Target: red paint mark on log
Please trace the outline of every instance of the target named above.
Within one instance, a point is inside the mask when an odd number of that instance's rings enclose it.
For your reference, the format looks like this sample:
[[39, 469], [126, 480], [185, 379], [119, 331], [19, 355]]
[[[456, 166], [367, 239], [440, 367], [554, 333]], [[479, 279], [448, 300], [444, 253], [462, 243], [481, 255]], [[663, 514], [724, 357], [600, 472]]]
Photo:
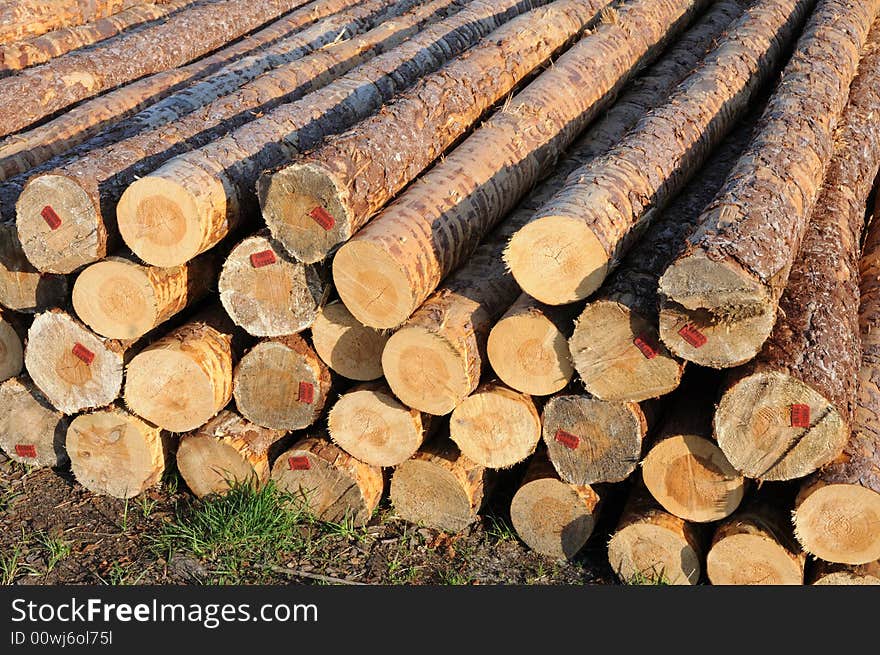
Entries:
[[80, 343], [76, 343], [72, 349], [72, 353], [79, 359], [88, 365], [91, 365], [95, 358], [95, 354]]
[[306, 382], [300, 382], [299, 385], [298, 400], [303, 403], [310, 404], [314, 402], [314, 388], [313, 384]]
[[655, 341], [644, 335], [640, 335], [635, 338], [633, 342], [635, 346], [639, 349], [646, 359], [650, 360], [656, 357], [658, 353], [658, 347]]
[[308, 458], [304, 456], [300, 456], [296, 457], [290, 457], [288, 460], [289, 470], [310, 470], [311, 466]]
[[33, 459], [37, 457], [36, 449], [34, 445], [26, 444], [16, 444], [14, 448], [16, 455], [20, 457]]
[[808, 428], [810, 425], [810, 406], [803, 404], [792, 404], [790, 407], [790, 423], [791, 427], [804, 428]]
[[261, 252], [250, 254], [250, 262], [254, 268], [259, 268], [274, 264], [277, 260], [275, 253], [271, 250], [266, 250]]
[[62, 223], [61, 219], [51, 206], [46, 205], [41, 211], [41, 215], [51, 230], [55, 230], [59, 228]]
[[309, 216], [327, 232], [335, 226], [335, 220], [331, 214], [321, 206], [316, 206], [309, 212]]
[[577, 448], [580, 442], [579, 437], [570, 433], [560, 429], [555, 434], [555, 440], [559, 442], [566, 447], [573, 450]]
[[690, 345], [695, 348], [699, 348], [706, 344], [709, 339], [696, 328], [690, 324], [687, 324], [678, 331], [678, 334]]

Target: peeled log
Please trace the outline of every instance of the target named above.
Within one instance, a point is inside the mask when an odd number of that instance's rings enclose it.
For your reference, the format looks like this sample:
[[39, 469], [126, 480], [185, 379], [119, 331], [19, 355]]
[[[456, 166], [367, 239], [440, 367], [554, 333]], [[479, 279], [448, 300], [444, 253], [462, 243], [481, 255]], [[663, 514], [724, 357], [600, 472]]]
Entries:
[[210, 494], [221, 494], [226, 492], [234, 482], [249, 483], [260, 487], [269, 479], [270, 471], [268, 452], [271, 445], [283, 437], [286, 433], [254, 425], [231, 411], [223, 411], [205, 425], [181, 438], [176, 455], [178, 469], [192, 492], [200, 498]]
[[96, 19], [112, 15], [133, 6], [141, 5], [153, 0], [16, 0], [4, 3], [0, 11], [0, 43], [15, 41], [28, 36], [41, 34], [70, 26], [80, 25]]
[[434, 529], [455, 533], [462, 531], [477, 519], [477, 515], [485, 501], [494, 479], [491, 471], [467, 459], [449, 439], [438, 439], [425, 446], [409, 459], [395, 468], [391, 481], [390, 498], [397, 514], [407, 521]]
[[0, 223], [0, 305], [19, 312], [34, 313], [63, 304], [68, 292], [67, 278], [60, 275], [48, 275], [38, 272], [27, 259], [22, 249], [14, 223]]
[[606, 107], [623, 84], [673, 40], [705, 3], [700, 0], [636, 0], [609, 11], [610, 18], [572, 47], [474, 133], [339, 250], [333, 261], [333, 274], [338, 293], [353, 315], [366, 325], [389, 329], [401, 325], [454, 269], [474, 251], [482, 238], [552, 166], [561, 153], [599, 112]]
[[[512, 90], [519, 82], [589, 25], [608, 0], [559, 0], [506, 23], [472, 49], [425, 79], [350, 131], [327, 140], [321, 147], [290, 165], [261, 178], [258, 188], [263, 215], [272, 234], [300, 261], [311, 263], [320, 261], [359, 230], [370, 218], [441, 155], [490, 108]], [[316, 220], [313, 215], [317, 209], [326, 213], [331, 220]]]
[[207, 254], [182, 266], [163, 268], [142, 265], [130, 257], [111, 257], [91, 265], [78, 275], [72, 293], [72, 304], [79, 318], [100, 335], [114, 339], [135, 339], [140, 338], [194, 303], [208, 295], [214, 285], [219, 267], [217, 256]]
[[433, 417], [405, 406], [397, 400], [385, 384], [379, 382], [360, 385], [341, 395], [328, 414], [328, 432], [332, 440], [344, 450], [356, 458], [371, 465], [383, 467], [396, 466], [413, 456], [429, 435]]
[[449, 426], [450, 435], [465, 457], [478, 464], [493, 469], [508, 468], [525, 459], [534, 452], [541, 438], [541, 421], [539, 413], [531, 397], [511, 389], [501, 384], [489, 382], [481, 386], [459, 404], [451, 414]]
[[381, 361], [382, 352], [390, 335], [381, 331], [365, 326], [355, 319], [340, 301], [334, 301], [320, 308], [314, 321], [311, 326], [311, 335], [314, 348], [323, 361], [336, 373], [349, 379], [361, 381], [375, 380], [383, 376]]
[[[778, 306], [810, 220], [834, 146], [834, 138], [868, 33], [880, 6], [879, 1], [824, 0], [811, 16], [750, 143], [714, 201], [706, 209], [696, 232], [689, 239], [687, 248], [665, 272], [659, 284], [664, 299], [662, 324], [665, 344], [679, 356], [702, 365], [721, 368], [734, 366], [754, 359], [773, 329]], [[798, 387], [784, 384], [794, 397], [800, 394]], [[695, 331], [703, 334], [703, 338], [689, 338]], [[862, 158], [852, 157], [856, 166]]]
[[266, 231], [242, 240], [232, 249], [223, 266], [218, 283], [220, 298], [224, 308], [235, 323], [254, 336], [275, 337], [299, 333], [313, 323], [329, 291], [328, 276], [321, 267], [301, 263], [290, 257], [280, 244], [271, 239]]
[[333, 523], [349, 522], [354, 526], [363, 526], [369, 521], [381, 498], [385, 486], [381, 469], [358, 461], [331, 443], [317, 438], [305, 438], [278, 457], [273, 466], [271, 477], [281, 489], [295, 495], [316, 518]]
[[600, 497], [591, 487], [572, 485], [561, 481], [544, 453], [537, 453], [532, 458], [521, 483], [512, 500], [510, 510], [511, 522], [519, 537], [532, 549], [544, 555], [559, 558], [572, 558], [580, 551], [592, 533], [600, 505]]
[[587, 395], [561, 394], [551, 398], [543, 408], [542, 419], [542, 435], [548, 451], [548, 455], [562, 480], [577, 485], [623, 481], [634, 471], [641, 457], [643, 441], [654, 418], [652, 407], [635, 403], [602, 401]]
[[303, 429], [313, 424], [320, 416], [331, 388], [331, 378], [327, 368], [306, 341], [297, 334], [258, 342], [239, 362], [234, 372], [234, 395], [237, 407], [243, 416], [255, 424], [270, 428], [289, 431]]
[[816, 585], [880, 585], [880, 560], [863, 565], [856, 566], [836, 564], [815, 560], [812, 565], [810, 573], [811, 584]]
[[131, 498], [158, 484], [165, 469], [166, 459], [166, 447], [161, 430], [116, 406], [92, 413], [80, 415], [73, 419], [67, 432], [67, 448], [71, 462], [71, 469], [78, 482], [94, 493], [121, 498]]
[[63, 467], [68, 460], [65, 445], [69, 419], [62, 412], [58, 412], [26, 376], [6, 380], [0, 386], [0, 447], [12, 460], [32, 466]]
[[23, 337], [25, 333], [24, 326], [21, 321], [10, 312], [6, 312], [0, 307], [0, 382], [16, 376], [21, 372], [24, 362]]
[[233, 342], [233, 329], [219, 312], [201, 315], [150, 344], [131, 359], [127, 367], [124, 394], [125, 403], [132, 412], [169, 432], [185, 432], [203, 425], [225, 407], [232, 397], [233, 367], [238, 348]]
[[628, 584], [653, 584], [696, 585], [701, 575], [704, 548], [702, 536], [696, 526], [664, 511], [643, 488], [636, 488], [631, 493], [615, 532], [608, 544], [608, 556], [610, 564], [621, 581]]

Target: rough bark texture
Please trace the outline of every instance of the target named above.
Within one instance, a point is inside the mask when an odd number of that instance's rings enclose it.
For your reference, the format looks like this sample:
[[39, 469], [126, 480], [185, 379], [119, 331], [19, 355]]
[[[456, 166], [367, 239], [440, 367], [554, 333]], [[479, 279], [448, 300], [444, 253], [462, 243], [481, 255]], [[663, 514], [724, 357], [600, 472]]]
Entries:
[[609, 104], [624, 82], [658, 54], [666, 43], [678, 35], [704, 3], [699, 0], [635, 0], [607, 13], [611, 18], [569, 50], [502, 109], [337, 252], [332, 266], [337, 290], [350, 311], [367, 326], [390, 328], [402, 324], [456, 266], [473, 252], [481, 239], [553, 165], [560, 154], [596, 115]]
[[[880, 21], [872, 32], [846, 108], [836, 129], [834, 153], [828, 167], [824, 186], [815, 205], [798, 255], [790, 273], [788, 287], [780, 300], [777, 324], [755, 360], [735, 374], [719, 406], [714, 425], [718, 442], [733, 464], [748, 476], [770, 480], [803, 477], [840, 455], [850, 435], [860, 357], [859, 332], [859, 243], [864, 224], [865, 206], [880, 164], [880, 90], [876, 84], [880, 71]], [[796, 406], [809, 406], [808, 415], [791, 416]]]
[[67, 27], [79, 25], [114, 14], [135, 6], [158, 0], [17, 0], [4, 3], [0, 10], [0, 44], [34, 35], [37, 35]]
[[23, 356], [24, 352], [23, 347], [26, 325], [19, 316], [0, 308], [0, 382], [20, 374], [24, 363]]
[[186, 9], [151, 27], [120, 36], [81, 53], [70, 53], [39, 66], [0, 81], [0, 136], [13, 133], [74, 103], [140, 77], [179, 66], [210, 52], [290, 10], [304, 4], [304, 0], [220, 0], [215, 2]]
[[676, 312], [683, 327], [718, 325], [710, 341], [687, 342], [682, 338], [666, 341], [679, 355], [703, 365], [726, 368], [753, 359], [772, 330], [778, 304], [798, 252], [833, 151], [835, 128], [846, 104], [847, 96], [868, 32], [880, 6], [876, 0], [823, 0], [811, 17], [771, 99], [752, 140], [714, 201], [707, 208], [686, 249], [666, 272], [660, 282], [665, 301], [664, 311]]
[[358, 461], [328, 441], [316, 438], [305, 438], [277, 458], [272, 469], [272, 479], [283, 489], [302, 498], [303, 503], [318, 519], [336, 523], [350, 521], [353, 526], [363, 526], [371, 517], [381, 498], [385, 486], [381, 469]]
[[50, 307], [62, 305], [68, 294], [68, 281], [65, 276], [46, 274], [38, 272], [27, 259], [19, 241], [15, 225], [10, 223], [0, 224], [0, 305], [19, 312], [32, 313], [38, 312]]
[[548, 304], [562, 304], [581, 300], [593, 293], [667, 202], [702, 165], [711, 152], [749, 106], [762, 85], [773, 77], [790, 41], [795, 37], [815, 0], [763, 0], [746, 9], [692, 75], [681, 83], [666, 103], [645, 115], [622, 142], [571, 175], [561, 190], [533, 216], [533, 220], [512, 239], [506, 256], [513, 273], [525, 292]]
[[314, 348], [323, 361], [335, 372], [342, 376], [353, 380], [364, 381], [375, 380], [383, 376], [381, 361], [382, 352], [390, 335], [385, 332], [364, 326], [356, 320], [340, 301], [336, 300], [321, 307], [311, 327], [311, 335]]
[[270, 471], [269, 458], [269, 447], [285, 436], [284, 432], [269, 429], [254, 425], [232, 411], [223, 411], [205, 425], [181, 438], [176, 455], [178, 469], [192, 492], [199, 497], [226, 492], [232, 483], [243, 482], [261, 487], [269, 478]]
[[[382, 104], [426, 74], [435, 70], [510, 18], [531, 8], [534, 3], [527, 0], [474, 1], [458, 13], [416, 34], [400, 45], [360, 66], [333, 83], [299, 101], [283, 105], [206, 146], [178, 157], [130, 186], [124, 194], [117, 209], [120, 232], [128, 245], [144, 260], [157, 265], [179, 264], [216, 244], [257, 206], [254, 185], [261, 171], [281, 165], [299, 152], [315, 146], [323, 136], [343, 130], [379, 109]], [[176, 227], [177, 234], [165, 244], [139, 238], [141, 227], [160, 220]]]
[[55, 409], [30, 380], [27, 375], [7, 380], [0, 385], [0, 447], [11, 459], [30, 466], [63, 467], [68, 461], [65, 444], [69, 418]]
[[140, 4], [130, 7], [112, 15], [75, 27], [67, 27], [21, 41], [0, 45], [0, 72], [19, 70], [42, 63], [71, 51], [87, 46], [117, 35], [124, 31], [163, 17], [199, 0], [168, 0], [167, 2]]
[[[441, 155], [491, 107], [545, 60], [584, 30], [608, 0], [561, 0], [516, 19], [496, 30], [482, 43], [427, 78], [345, 134], [328, 139], [318, 150], [261, 179], [258, 188], [263, 215], [273, 235], [301, 262], [318, 262], [349, 238], [400, 191]], [[317, 207], [329, 214], [332, 222], [315, 220], [311, 215]]]

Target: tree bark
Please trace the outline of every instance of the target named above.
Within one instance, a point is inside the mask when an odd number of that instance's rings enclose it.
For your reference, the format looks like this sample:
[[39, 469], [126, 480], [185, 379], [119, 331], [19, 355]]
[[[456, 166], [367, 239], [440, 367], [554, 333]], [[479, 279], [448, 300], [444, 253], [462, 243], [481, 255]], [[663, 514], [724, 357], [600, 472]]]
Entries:
[[27, 313], [34, 313], [63, 304], [68, 294], [68, 282], [65, 276], [46, 274], [40, 274], [27, 259], [21, 247], [14, 223], [0, 223], [0, 305], [15, 311]]
[[0, 43], [5, 43], [71, 26], [79, 25], [114, 14], [134, 6], [145, 4], [157, 0], [52, 0], [17, 0], [0, 7]]
[[383, 376], [381, 358], [384, 347], [390, 335], [384, 332], [367, 327], [357, 321], [340, 301], [336, 300], [321, 307], [311, 327], [311, 335], [314, 348], [323, 361], [336, 373], [351, 380], [364, 381], [377, 380]]
[[30, 466], [51, 467], [63, 467], [68, 461], [65, 445], [69, 419], [61, 412], [57, 411], [30, 380], [27, 375], [0, 382], [0, 448], [13, 460]]

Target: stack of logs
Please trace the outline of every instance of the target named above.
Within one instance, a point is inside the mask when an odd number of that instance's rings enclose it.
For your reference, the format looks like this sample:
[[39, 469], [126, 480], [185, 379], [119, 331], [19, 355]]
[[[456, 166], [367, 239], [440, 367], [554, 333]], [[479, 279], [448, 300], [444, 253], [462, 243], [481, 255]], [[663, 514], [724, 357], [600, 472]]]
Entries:
[[70, 469], [93, 492], [129, 499], [158, 483], [172, 459], [193, 494], [223, 493], [234, 481], [275, 482], [325, 521], [367, 524], [386, 491], [398, 516], [440, 530], [458, 532], [476, 522], [503, 469], [517, 467], [520, 482], [509, 508], [511, 524], [528, 547], [553, 558], [577, 557], [613, 495], [628, 497], [607, 547], [610, 564], [622, 580], [725, 584], [880, 584], [880, 348], [871, 332], [880, 322], [880, 229], [865, 218], [880, 158], [880, 0], [121, 0], [97, 2], [27, 0], [0, 14], [0, 150], [0, 365], [0, 447], [17, 462]]

